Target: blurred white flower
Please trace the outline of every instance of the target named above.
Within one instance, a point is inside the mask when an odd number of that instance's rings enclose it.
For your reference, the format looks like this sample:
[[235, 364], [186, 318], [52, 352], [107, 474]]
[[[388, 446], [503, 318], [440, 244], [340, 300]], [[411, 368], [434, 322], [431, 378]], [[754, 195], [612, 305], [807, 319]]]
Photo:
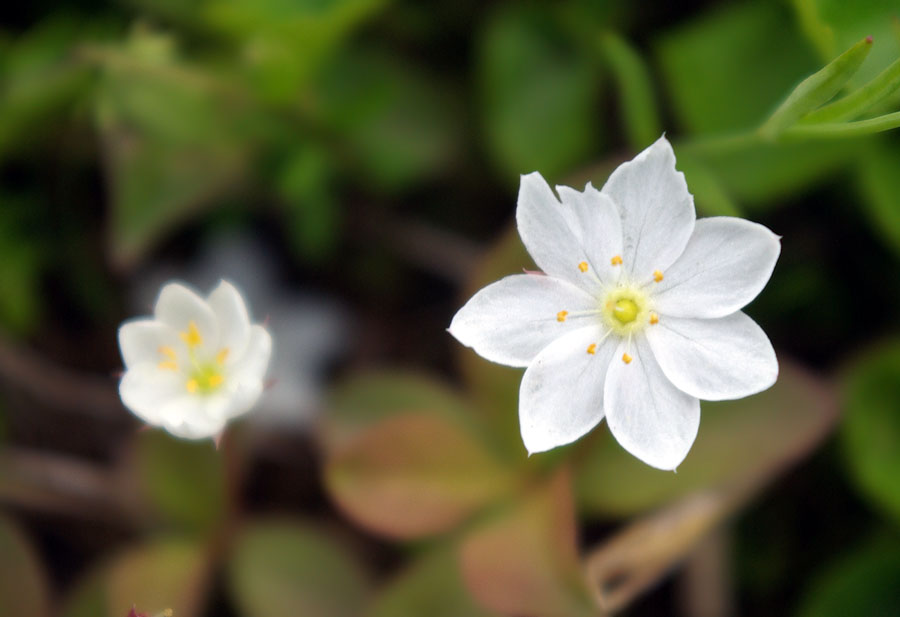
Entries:
[[229, 419], [249, 411], [258, 400], [263, 389], [263, 380], [271, 353], [272, 343], [269, 333], [261, 325], [252, 325], [242, 297], [232, 284], [222, 280], [205, 300], [180, 283], [167, 283], [159, 293], [152, 318], [140, 318], [123, 323], [117, 335], [126, 370], [119, 385], [121, 400], [133, 413], [149, 424], [162, 427], [176, 436], [193, 439], [212, 437], [220, 433]]
[[522, 437], [529, 453], [544, 451], [577, 440], [606, 417], [612, 434], [625, 449], [651, 466], [672, 470], [683, 460], [697, 436], [701, 400], [738, 399], [771, 387], [778, 375], [777, 359], [765, 332], [740, 310], [760, 292], [770, 277], [780, 251], [779, 237], [763, 226], [730, 216], [696, 220], [694, 205], [682, 173], [675, 171], [675, 156], [665, 137], [614, 171], [600, 192], [588, 183], [583, 193], [560, 185], [556, 196], [538, 172], [522, 177], [517, 209], [517, 224], [522, 241], [539, 267], [546, 273], [511, 275], [479, 291], [454, 317], [449, 332], [486, 359], [526, 369], [520, 388], [519, 413]]

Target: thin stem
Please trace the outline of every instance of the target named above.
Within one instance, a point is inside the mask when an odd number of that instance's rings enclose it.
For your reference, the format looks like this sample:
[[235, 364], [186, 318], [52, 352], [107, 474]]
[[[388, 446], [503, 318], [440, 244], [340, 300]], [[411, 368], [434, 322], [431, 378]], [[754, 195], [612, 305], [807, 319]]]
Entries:
[[782, 141], [797, 141], [807, 139], [827, 139], [850, 138], [870, 135], [900, 127], [900, 111], [875, 118], [853, 122], [843, 123], [808, 125], [797, 125], [786, 130], [782, 135]]

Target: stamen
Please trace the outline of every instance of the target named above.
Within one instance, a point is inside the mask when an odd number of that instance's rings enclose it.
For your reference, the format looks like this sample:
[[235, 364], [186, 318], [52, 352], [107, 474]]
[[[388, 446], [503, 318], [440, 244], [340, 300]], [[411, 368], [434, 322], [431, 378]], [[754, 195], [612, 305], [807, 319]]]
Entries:
[[568, 314], [568, 311], [564, 310], [562, 310], [557, 313], [556, 318], [558, 322], [563, 322], [565, 321]]
[[588, 266], [587, 262], [583, 261], [578, 264], [578, 268], [582, 273], [586, 273], [588, 270]]
[[220, 374], [213, 374], [208, 377], [207, 381], [209, 388], [215, 388], [221, 385], [224, 381], [224, 377]]
[[591, 343], [586, 350], [588, 354], [594, 355], [596, 352], [597, 344], [595, 343]]
[[624, 353], [622, 357], [622, 361], [626, 364], [630, 364], [631, 363], [633, 358], [627, 353]]
[[651, 325], [655, 325], [659, 322], [659, 318], [657, 314], [655, 313], [651, 313], [650, 315], [649, 322]]
[[177, 358], [176, 352], [172, 347], [163, 345], [158, 348], [159, 353], [165, 356], [170, 360], [175, 361]]
[[623, 261], [622, 257], [619, 255], [615, 255], [615, 256], [611, 258], [611, 265], [615, 266], [620, 265], [622, 265]]
[[178, 370], [178, 366], [176, 362], [169, 360], [165, 361], [161, 361], [158, 365], [158, 368], [164, 370], [169, 370], [176, 371]]
[[222, 348], [218, 353], [216, 357], [216, 362], [220, 365], [224, 365], [229, 354], [229, 348]]
[[654, 281], [658, 283], [662, 281], [664, 277], [662, 272], [656, 269], [653, 273], [653, 277]]
[[158, 364], [158, 368], [165, 370], [178, 370], [177, 355], [174, 349], [169, 346], [162, 345], [158, 348], [158, 352], [167, 359], [162, 361]]
[[191, 378], [193, 379], [188, 380], [186, 384], [186, 388], [189, 393], [192, 394], [196, 393], [199, 388], [198, 380]]
[[193, 320], [189, 322], [188, 329], [186, 332], [181, 332], [179, 335], [186, 345], [190, 348], [201, 345], [203, 341], [195, 322]]

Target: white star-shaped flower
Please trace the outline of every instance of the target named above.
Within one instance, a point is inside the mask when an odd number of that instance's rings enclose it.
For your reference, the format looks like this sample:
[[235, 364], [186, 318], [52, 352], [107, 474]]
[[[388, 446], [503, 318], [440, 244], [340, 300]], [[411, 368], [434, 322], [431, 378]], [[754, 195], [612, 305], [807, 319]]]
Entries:
[[126, 321], [119, 329], [119, 343], [126, 370], [120, 382], [119, 390], [123, 403], [136, 415], [149, 424], [162, 427], [178, 437], [197, 439], [219, 435], [229, 419], [249, 411], [260, 397], [272, 347], [271, 337], [263, 326], [251, 324], [243, 298], [230, 282], [222, 281], [205, 300], [180, 283], [169, 283], [163, 287], [156, 302], [153, 317]]
[[588, 184], [583, 192], [558, 185], [559, 199], [538, 172], [522, 176], [517, 209], [518, 230], [527, 250], [544, 273], [511, 275], [480, 290], [454, 317], [449, 332], [489, 361], [526, 369], [520, 388], [519, 413], [522, 438], [529, 453], [541, 452], [579, 439], [606, 417], [611, 432], [625, 449], [651, 466], [672, 470], [683, 460], [697, 436], [701, 400], [739, 399], [770, 387], [777, 379], [778, 365], [772, 345], [760, 327], [741, 311], [766, 285], [780, 252], [780, 238], [763, 226], [737, 218], [715, 217], [696, 220], [694, 205], [682, 173], [676, 171], [674, 151], [664, 137], [613, 172], [600, 192]]

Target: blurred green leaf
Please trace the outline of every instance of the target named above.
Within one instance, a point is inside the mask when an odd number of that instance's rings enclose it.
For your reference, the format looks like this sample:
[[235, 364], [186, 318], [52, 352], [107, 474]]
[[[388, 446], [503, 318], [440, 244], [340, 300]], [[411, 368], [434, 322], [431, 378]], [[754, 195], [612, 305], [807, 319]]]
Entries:
[[40, 321], [42, 313], [41, 281], [40, 276], [43, 265], [47, 262], [46, 244], [35, 240], [24, 220], [26, 211], [34, 209], [34, 204], [27, 202], [20, 202], [0, 197], [0, 289], [5, 290], [0, 296], [0, 323], [5, 331], [21, 335], [30, 333]]
[[483, 129], [489, 151], [502, 171], [512, 177], [537, 170], [552, 180], [584, 161], [587, 155], [600, 150], [601, 137], [597, 107], [600, 86], [599, 77], [589, 62], [566, 44], [566, 37], [554, 29], [552, 16], [534, 5], [507, 4], [490, 18], [482, 32], [477, 51], [477, 60]]
[[70, 592], [60, 613], [63, 617], [123, 617], [133, 606], [151, 615], [170, 607], [178, 617], [200, 617], [203, 613], [209, 581], [207, 553], [203, 546], [175, 539], [155, 539], [128, 549], [116, 555], [82, 578]]
[[93, 54], [104, 69], [96, 103], [97, 126], [101, 136], [105, 168], [112, 204], [110, 230], [111, 257], [119, 267], [130, 267], [162, 236], [233, 187], [242, 175], [248, 153], [238, 116], [240, 102], [221, 90], [208, 75], [188, 67], [179, 61], [171, 38], [138, 28], [124, 46], [94, 49]]
[[375, 600], [367, 616], [372, 617], [409, 617], [416, 616], [439, 617], [496, 617], [496, 614], [479, 607], [473, 601], [461, 578], [459, 561], [455, 551], [444, 547], [430, 552], [423, 557], [415, 561], [394, 579], [388, 583]]
[[853, 76], [865, 59], [872, 47], [872, 39], [866, 38], [859, 41], [824, 67], [805, 79], [793, 89], [786, 99], [760, 127], [761, 134], [772, 140], [807, 113], [814, 110], [834, 97]]
[[896, 549], [900, 540], [894, 534], [855, 553], [841, 558], [828, 566], [806, 591], [796, 617], [893, 617], [900, 613], [900, 553]]
[[873, 144], [861, 154], [857, 170], [859, 185], [863, 198], [861, 205], [874, 233], [882, 238], [900, 257], [900, 173], [900, 142], [884, 140]]
[[896, 93], [900, 87], [900, 59], [898, 59], [881, 73], [865, 84], [844, 97], [829, 104], [809, 114], [800, 121], [805, 123], [826, 122], [833, 122], [857, 118], [870, 109], [878, 105]]
[[740, 216], [740, 210], [738, 206], [720, 183], [718, 179], [701, 160], [687, 153], [678, 151], [676, 166], [678, 170], [683, 172], [690, 192], [694, 197], [699, 214], [706, 216]]
[[[656, 44], [657, 57], [677, 118], [684, 129], [694, 133], [726, 132], [757, 126], [798, 81], [818, 68], [818, 63], [793, 25], [790, 12], [781, 2], [764, 1], [726, 4], [700, 15], [661, 37]], [[840, 49], [846, 49], [863, 35], [848, 42]]]
[[365, 575], [349, 552], [322, 530], [297, 522], [285, 520], [261, 520], [248, 525], [239, 534], [230, 557], [228, 572], [229, 588], [240, 614], [246, 617], [296, 617], [300, 616], [333, 617], [358, 617], [362, 615], [368, 593], [368, 585]]
[[148, 430], [137, 434], [134, 449], [134, 471], [138, 484], [150, 507], [164, 518], [171, 525], [197, 533], [213, 533], [226, 516], [226, 494], [224, 464], [212, 441], [191, 441], [178, 439], [161, 430]]
[[525, 497], [490, 517], [469, 533], [461, 548], [463, 578], [476, 599], [486, 606], [503, 614], [542, 617], [586, 617], [597, 613], [591, 602], [577, 556], [575, 519], [573, 508], [569, 472], [561, 468], [547, 481], [534, 487]]
[[380, 422], [330, 457], [325, 472], [325, 482], [333, 499], [358, 523], [380, 533], [399, 538], [413, 538], [436, 534], [453, 528], [485, 504], [502, 498], [515, 488], [514, 476], [463, 426], [436, 415], [412, 411], [393, 416]]
[[894, 341], [879, 348], [871, 350], [853, 363], [846, 375], [844, 393], [846, 412], [841, 434], [847, 463], [857, 487], [876, 505], [900, 523], [900, 413], [900, 342]]
[[460, 120], [449, 88], [402, 58], [371, 50], [357, 50], [342, 55], [326, 68], [319, 83], [317, 113], [326, 126], [337, 132], [352, 149], [352, 153], [365, 176], [382, 190], [395, 191], [439, 173], [453, 160], [457, 153]]
[[700, 489], [719, 485], [771, 470], [801, 455], [831, 428], [837, 417], [837, 406], [824, 383], [781, 358], [778, 382], [770, 390], [741, 400], [703, 403], [700, 430], [693, 448], [675, 474], [662, 473], [647, 466], [630, 455], [614, 441], [604, 424], [597, 428], [581, 446], [584, 454], [576, 471], [576, 493], [581, 506], [588, 514], [626, 516], [653, 508]]
[[661, 124], [655, 98], [654, 89], [649, 70], [640, 54], [618, 33], [608, 32], [601, 36], [599, 44], [616, 83], [619, 105], [619, 111], [624, 121], [624, 127], [631, 147], [636, 151], [642, 150], [658, 139], [662, 133]]
[[50, 615], [49, 588], [45, 573], [36, 553], [25, 536], [18, 527], [5, 517], [0, 516], [0, 614], [18, 617], [46, 617]]

